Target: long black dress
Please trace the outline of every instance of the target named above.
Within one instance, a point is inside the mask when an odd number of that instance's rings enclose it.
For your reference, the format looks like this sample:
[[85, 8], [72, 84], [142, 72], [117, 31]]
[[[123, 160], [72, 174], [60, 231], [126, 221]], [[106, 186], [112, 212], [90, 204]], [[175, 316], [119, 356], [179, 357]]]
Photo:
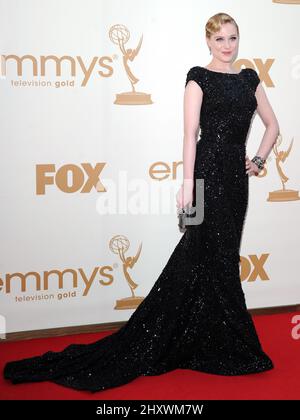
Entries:
[[252, 118], [257, 106], [255, 91], [260, 79], [254, 69], [246, 68], [237, 74], [217, 72], [196, 65], [187, 72], [186, 83], [192, 79], [203, 89], [203, 98], [200, 116], [201, 138], [197, 141], [194, 177], [204, 179], [204, 219], [201, 224], [188, 226], [151, 290], [123, 327], [114, 333], [90, 344], [71, 344], [60, 352], [49, 351], [42, 355], [7, 363], [4, 369], [4, 377], [15, 383], [41, 381], [51, 381], [64, 386], [94, 392], [128, 383], [139, 376], [158, 375], [178, 368], [191, 369], [213, 374], [226, 375], [240, 375], [260, 372], [272, 369], [274, 364], [262, 349], [251, 317], [247, 309], [239, 275], [240, 249], [241, 237], [248, 200], [248, 176], [245, 169], [246, 139]]

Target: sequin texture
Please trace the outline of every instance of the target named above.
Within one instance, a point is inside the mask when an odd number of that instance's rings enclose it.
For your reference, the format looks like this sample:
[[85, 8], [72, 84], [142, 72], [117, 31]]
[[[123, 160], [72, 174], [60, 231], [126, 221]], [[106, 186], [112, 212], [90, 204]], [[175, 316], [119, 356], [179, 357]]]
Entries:
[[198, 225], [189, 225], [179, 241], [158, 278], [148, 294], [123, 327], [114, 333], [91, 344], [71, 344], [59, 353], [51, 351], [35, 357], [10, 362], [5, 365], [4, 377], [15, 384], [24, 382], [51, 381], [64, 386], [94, 392], [126, 384], [139, 376], [158, 375], [178, 368], [196, 370], [217, 375], [240, 375], [265, 371], [273, 368], [273, 362], [262, 348], [251, 317], [247, 309], [239, 274], [240, 250], [241, 238], [248, 201], [248, 178], [245, 167], [245, 154], [246, 140], [252, 118], [257, 106], [255, 91], [260, 79], [254, 69], [243, 69], [239, 74], [219, 73], [197, 66], [189, 70], [186, 77], [186, 84], [193, 79], [203, 90], [203, 99], [199, 119], [201, 134], [197, 144], [194, 177], [204, 179], [204, 221]]

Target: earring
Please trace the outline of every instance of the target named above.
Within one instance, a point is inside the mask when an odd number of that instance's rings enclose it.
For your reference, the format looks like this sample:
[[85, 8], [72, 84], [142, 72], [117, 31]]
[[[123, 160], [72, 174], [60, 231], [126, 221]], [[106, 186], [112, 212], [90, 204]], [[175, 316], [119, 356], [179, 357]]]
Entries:
[[211, 56], [211, 48], [209, 48], [209, 52]]

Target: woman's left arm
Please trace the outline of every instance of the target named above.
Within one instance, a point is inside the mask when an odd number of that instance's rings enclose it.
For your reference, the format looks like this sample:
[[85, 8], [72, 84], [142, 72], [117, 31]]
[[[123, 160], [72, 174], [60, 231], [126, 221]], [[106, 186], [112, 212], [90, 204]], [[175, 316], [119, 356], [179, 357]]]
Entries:
[[[256, 155], [266, 160], [280, 132], [279, 124], [272, 108], [266, 94], [261, 82], [260, 82], [257, 87], [255, 95], [257, 102], [257, 111], [262, 121], [266, 128], [260, 145], [257, 151]], [[248, 172], [251, 176], [254, 172], [256, 176], [258, 173], [258, 168], [256, 164], [249, 160], [248, 156], [246, 156], [246, 169], [248, 169], [247, 174]]]
[[266, 128], [265, 132], [258, 150], [256, 154], [264, 159], [267, 158], [272, 148], [275, 143], [280, 131], [279, 125], [277, 119], [271, 106], [261, 82], [260, 82], [257, 87], [255, 95], [257, 102], [257, 111], [260, 117]]

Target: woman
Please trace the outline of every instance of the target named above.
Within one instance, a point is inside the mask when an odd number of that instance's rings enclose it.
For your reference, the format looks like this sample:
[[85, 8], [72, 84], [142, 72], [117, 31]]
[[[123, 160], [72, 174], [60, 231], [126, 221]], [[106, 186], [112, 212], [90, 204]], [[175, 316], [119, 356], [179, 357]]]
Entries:
[[[49, 351], [43, 355], [7, 363], [4, 370], [4, 377], [16, 383], [48, 380], [65, 386], [94, 392], [124, 384], [140, 376], [157, 375], [177, 368], [192, 369], [219, 375], [238, 375], [261, 372], [272, 369], [274, 364], [262, 349], [251, 317], [247, 310], [239, 275], [240, 243], [248, 197], [248, 178], [261, 170], [279, 132], [278, 124], [256, 72], [251, 69], [244, 69], [238, 72], [231, 66], [238, 49], [239, 31], [236, 23], [228, 14], [220, 13], [209, 19], [206, 25], [206, 39], [213, 58], [207, 67], [193, 66], [187, 73], [184, 102], [184, 183], [177, 196], [177, 207], [185, 207], [198, 202], [199, 198], [195, 193], [195, 179], [204, 179], [204, 218], [202, 223], [188, 225], [183, 235], [151, 290], [123, 327], [116, 332], [91, 344], [72, 344], [60, 352]], [[252, 116], [256, 108], [266, 127], [265, 133], [255, 159], [249, 160], [245, 151], [245, 143]], [[201, 128], [201, 140], [196, 142], [199, 130], [199, 115]]]

